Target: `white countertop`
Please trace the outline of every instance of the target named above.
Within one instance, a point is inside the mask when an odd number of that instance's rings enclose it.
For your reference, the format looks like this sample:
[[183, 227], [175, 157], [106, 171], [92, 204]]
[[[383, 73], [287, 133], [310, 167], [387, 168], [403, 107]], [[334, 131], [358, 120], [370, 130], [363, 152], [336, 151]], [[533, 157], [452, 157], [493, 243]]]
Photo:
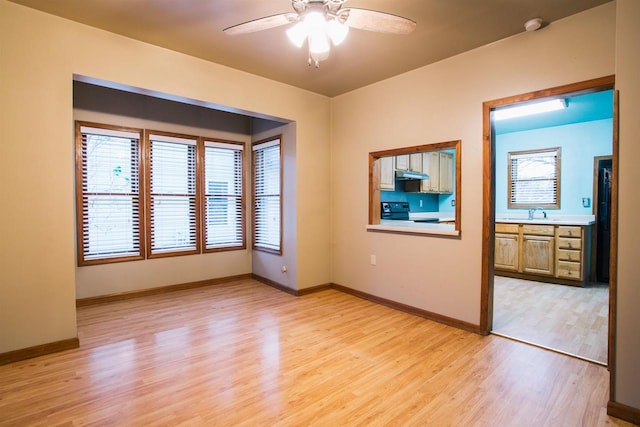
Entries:
[[547, 218], [543, 218], [541, 212], [536, 212], [533, 220], [529, 220], [527, 214], [496, 214], [495, 222], [506, 223], [525, 223], [536, 224], [559, 225], [591, 225], [595, 223], [595, 215], [561, 215], [547, 214]]
[[440, 222], [451, 221], [455, 221], [455, 213], [453, 212], [409, 212], [409, 220], [414, 220], [428, 218], [438, 218]]
[[[459, 236], [459, 231], [455, 230], [455, 225], [451, 224], [444, 224], [443, 222], [455, 221], [453, 212], [418, 212], [409, 214], [410, 220], [405, 221], [401, 220], [388, 220], [382, 219], [379, 224], [371, 225], [367, 225], [367, 230], [376, 231], [395, 232], [417, 234], [432, 234], [454, 236]], [[411, 220], [425, 219], [426, 218], [438, 218], [438, 221], [416, 223]]]

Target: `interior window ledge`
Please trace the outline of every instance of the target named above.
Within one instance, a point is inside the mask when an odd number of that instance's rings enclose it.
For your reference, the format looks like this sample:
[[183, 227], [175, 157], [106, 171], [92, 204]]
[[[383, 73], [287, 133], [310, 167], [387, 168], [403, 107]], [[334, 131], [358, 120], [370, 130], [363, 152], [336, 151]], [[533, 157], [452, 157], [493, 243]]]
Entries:
[[455, 236], [459, 236], [460, 234], [459, 230], [452, 229], [453, 226], [437, 225], [401, 226], [396, 226], [375, 224], [373, 225], [369, 224], [367, 227], [367, 231], [378, 232], [390, 232], [404, 234], [436, 235]]

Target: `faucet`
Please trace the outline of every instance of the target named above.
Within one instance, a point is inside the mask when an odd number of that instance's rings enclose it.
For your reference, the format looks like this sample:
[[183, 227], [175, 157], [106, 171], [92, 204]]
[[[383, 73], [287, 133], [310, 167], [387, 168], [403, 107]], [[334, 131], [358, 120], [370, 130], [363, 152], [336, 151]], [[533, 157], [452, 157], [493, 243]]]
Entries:
[[528, 211], [528, 218], [529, 220], [533, 220], [534, 218], [534, 214], [537, 210], [541, 210], [543, 215], [543, 218], [547, 219], [547, 215], [543, 208], [539, 207], [535, 208], [530, 208]]

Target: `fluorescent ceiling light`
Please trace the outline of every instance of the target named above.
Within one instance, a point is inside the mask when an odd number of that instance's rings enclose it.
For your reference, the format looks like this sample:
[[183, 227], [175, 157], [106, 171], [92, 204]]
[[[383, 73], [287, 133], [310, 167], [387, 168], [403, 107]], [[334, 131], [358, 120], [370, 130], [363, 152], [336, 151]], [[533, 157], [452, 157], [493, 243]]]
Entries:
[[532, 115], [560, 110], [568, 107], [565, 99], [554, 99], [552, 100], [511, 107], [496, 109], [493, 116], [494, 120], [502, 120]]

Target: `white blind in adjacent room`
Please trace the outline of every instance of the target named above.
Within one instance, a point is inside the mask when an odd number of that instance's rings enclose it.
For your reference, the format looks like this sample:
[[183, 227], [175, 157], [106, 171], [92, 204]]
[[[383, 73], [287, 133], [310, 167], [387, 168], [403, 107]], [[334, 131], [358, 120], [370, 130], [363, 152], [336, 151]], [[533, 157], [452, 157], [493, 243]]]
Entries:
[[551, 150], [531, 152], [517, 152], [509, 153], [510, 180], [509, 197], [509, 207], [515, 208], [520, 207], [547, 207], [559, 205], [559, 149], [555, 148]]

